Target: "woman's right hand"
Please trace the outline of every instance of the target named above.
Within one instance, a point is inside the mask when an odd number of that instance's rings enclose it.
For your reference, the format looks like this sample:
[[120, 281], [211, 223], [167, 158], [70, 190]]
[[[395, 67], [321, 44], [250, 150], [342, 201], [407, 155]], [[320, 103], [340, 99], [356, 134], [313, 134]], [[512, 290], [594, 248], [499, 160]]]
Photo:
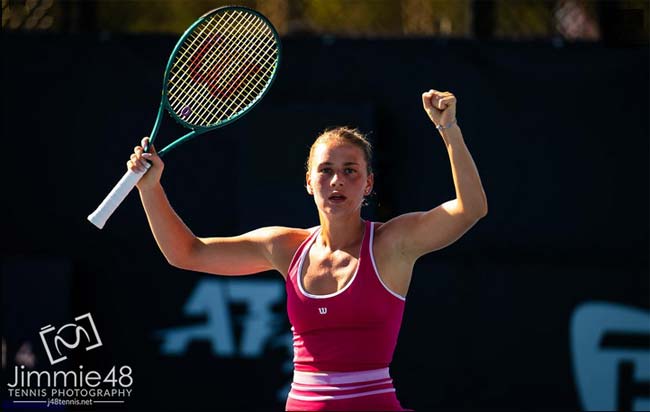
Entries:
[[[141, 142], [141, 145], [134, 148], [133, 154], [131, 154], [130, 159], [127, 163], [127, 168], [134, 172], [146, 172], [136, 185], [139, 191], [146, 191], [158, 185], [164, 168], [164, 163], [158, 155], [154, 145], [149, 145], [149, 137], [144, 137]], [[144, 152], [143, 146], [149, 146], [148, 152]], [[151, 166], [147, 172], [146, 164], [147, 160]]]

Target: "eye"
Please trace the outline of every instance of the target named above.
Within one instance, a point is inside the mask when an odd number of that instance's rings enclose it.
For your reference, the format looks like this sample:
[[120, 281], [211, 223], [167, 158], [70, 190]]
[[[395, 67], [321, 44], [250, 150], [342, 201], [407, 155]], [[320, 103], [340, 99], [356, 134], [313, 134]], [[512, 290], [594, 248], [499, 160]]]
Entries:
[[328, 167], [325, 167], [321, 169], [320, 170], [321, 173], [330, 174], [332, 173], [332, 169]]
[[356, 170], [352, 168], [345, 168], [345, 173], [348, 174], [356, 173]]

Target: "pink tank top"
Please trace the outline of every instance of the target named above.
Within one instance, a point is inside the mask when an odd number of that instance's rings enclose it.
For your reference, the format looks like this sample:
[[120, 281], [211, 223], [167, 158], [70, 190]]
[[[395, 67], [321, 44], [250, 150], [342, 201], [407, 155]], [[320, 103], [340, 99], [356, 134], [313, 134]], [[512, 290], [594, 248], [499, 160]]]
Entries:
[[305, 257], [320, 231], [320, 226], [300, 245], [293, 258], [289, 268], [286, 285], [288, 318], [292, 326], [295, 370], [308, 372], [321, 371], [354, 371], [387, 368], [392, 359], [400, 328], [406, 299], [387, 288], [379, 276], [372, 252], [374, 232], [374, 223], [367, 221], [356, 271], [346, 285], [340, 291], [326, 295], [313, 295], [304, 290], [301, 277]]

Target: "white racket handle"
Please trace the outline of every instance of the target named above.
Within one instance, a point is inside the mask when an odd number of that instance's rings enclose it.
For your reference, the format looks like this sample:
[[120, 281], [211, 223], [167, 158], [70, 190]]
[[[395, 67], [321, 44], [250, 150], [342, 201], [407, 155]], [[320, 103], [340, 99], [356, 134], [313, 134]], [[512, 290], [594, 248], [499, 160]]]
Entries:
[[[88, 216], [88, 220], [101, 230], [106, 222], [146, 172], [134, 172], [128, 169], [125, 174], [111, 191], [93, 213]], [[147, 161], [146, 163], [147, 171], [151, 165]]]

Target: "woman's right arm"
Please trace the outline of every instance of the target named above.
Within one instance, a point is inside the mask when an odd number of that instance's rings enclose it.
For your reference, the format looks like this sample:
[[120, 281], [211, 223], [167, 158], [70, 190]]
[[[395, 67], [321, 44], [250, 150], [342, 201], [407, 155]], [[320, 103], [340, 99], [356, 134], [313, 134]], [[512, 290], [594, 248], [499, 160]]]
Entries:
[[[173, 210], [160, 183], [160, 179], [164, 164], [152, 146], [149, 153], [144, 153], [142, 146], [136, 146], [126, 167], [132, 170], [145, 170], [145, 159], [151, 163], [149, 170], [137, 184], [143, 206], [154, 237], [162, 253], [171, 265], [184, 269], [222, 275], [245, 275], [274, 269], [280, 271], [284, 276], [292, 255], [293, 247], [304, 235], [304, 230], [279, 227], [265, 227], [234, 237], [197, 238]], [[141, 145], [149, 144], [147, 138], [144, 138]]]

